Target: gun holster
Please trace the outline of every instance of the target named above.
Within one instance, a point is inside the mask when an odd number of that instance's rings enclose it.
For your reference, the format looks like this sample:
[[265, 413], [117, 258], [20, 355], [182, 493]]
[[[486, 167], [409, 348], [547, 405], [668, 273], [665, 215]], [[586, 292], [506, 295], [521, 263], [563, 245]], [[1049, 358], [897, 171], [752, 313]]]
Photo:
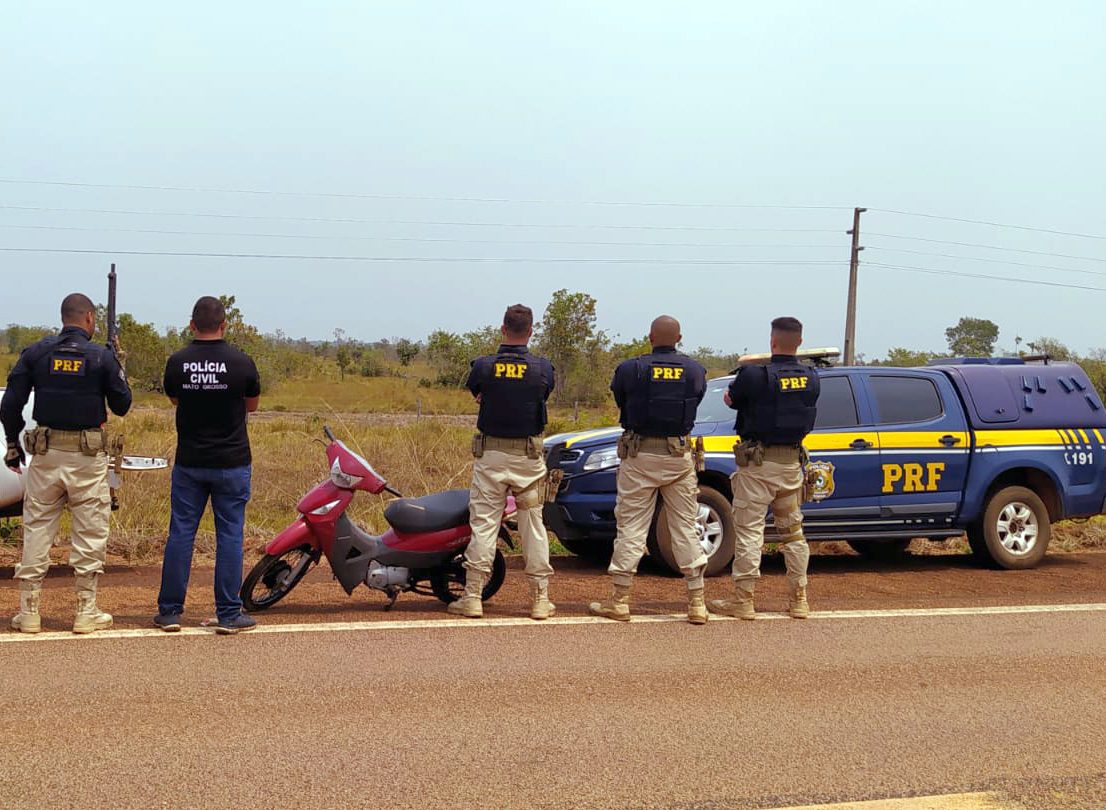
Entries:
[[617, 455], [619, 459], [633, 458], [637, 456], [640, 448], [640, 436], [629, 431], [625, 431], [620, 437], [617, 444]]
[[733, 447], [735, 462], [738, 467], [746, 467], [752, 464], [759, 466], [763, 465], [764, 453], [764, 447], [760, 442], [747, 440], [736, 443]]
[[545, 495], [545, 501], [552, 504], [556, 499], [557, 494], [564, 477], [564, 469], [555, 468], [548, 471], [546, 480]]
[[23, 437], [24, 447], [29, 454], [40, 455], [45, 454], [49, 447], [49, 439], [50, 429], [47, 427], [38, 427], [24, 432]]
[[820, 475], [816, 471], [806, 469], [811, 457], [805, 447], [800, 446], [800, 464], [803, 471], [803, 483], [801, 491], [801, 502], [805, 503], [813, 501], [817, 485], [820, 479]]
[[107, 437], [104, 431], [101, 429], [92, 431], [88, 430], [84, 430], [80, 431], [78, 442], [79, 451], [82, 455], [89, 456], [95, 456], [102, 451], [106, 454], [108, 450], [108, 446]]
[[695, 437], [693, 448], [693, 456], [696, 472], [703, 472], [705, 469], [705, 446], [703, 436]]
[[471, 451], [474, 458], [480, 458], [483, 456], [485, 448], [485, 436], [481, 433], [477, 433], [473, 435]]

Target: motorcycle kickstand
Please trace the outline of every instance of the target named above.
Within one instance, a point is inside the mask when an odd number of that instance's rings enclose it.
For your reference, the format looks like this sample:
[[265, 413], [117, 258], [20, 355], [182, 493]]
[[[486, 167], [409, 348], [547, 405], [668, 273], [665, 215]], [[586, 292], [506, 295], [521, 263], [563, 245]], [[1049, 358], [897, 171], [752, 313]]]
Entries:
[[383, 609], [385, 611], [390, 611], [396, 602], [400, 593], [399, 589], [393, 586], [391, 586], [385, 589], [385, 593], [390, 599]]

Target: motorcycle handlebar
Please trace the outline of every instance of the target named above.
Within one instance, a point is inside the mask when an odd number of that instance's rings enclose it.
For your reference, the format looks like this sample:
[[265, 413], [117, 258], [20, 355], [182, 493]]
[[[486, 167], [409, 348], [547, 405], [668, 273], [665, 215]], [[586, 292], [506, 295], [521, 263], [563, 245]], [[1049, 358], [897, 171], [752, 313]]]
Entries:
[[324, 425], [324, 435], [332, 442], [336, 440], [334, 435], [329, 427], [329, 426]]
[[403, 498], [401, 493], [387, 485], [385, 485], [383, 490], [397, 497]]

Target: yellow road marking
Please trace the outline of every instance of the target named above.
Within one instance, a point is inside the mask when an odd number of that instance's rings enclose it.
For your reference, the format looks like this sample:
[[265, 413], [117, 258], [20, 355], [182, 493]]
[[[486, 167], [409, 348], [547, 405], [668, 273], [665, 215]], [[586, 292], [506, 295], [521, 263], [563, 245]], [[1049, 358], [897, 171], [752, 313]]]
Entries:
[[1000, 801], [995, 793], [964, 793], [945, 795], [856, 802], [852, 802], [784, 808], [776, 808], [773, 810], [1021, 810], [1021, 804]]

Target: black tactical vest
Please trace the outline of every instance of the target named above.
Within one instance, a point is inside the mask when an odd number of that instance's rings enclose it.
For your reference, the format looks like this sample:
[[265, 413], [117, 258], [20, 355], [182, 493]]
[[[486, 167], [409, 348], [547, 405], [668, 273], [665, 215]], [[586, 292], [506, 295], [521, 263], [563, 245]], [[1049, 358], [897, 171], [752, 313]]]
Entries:
[[545, 386], [542, 377], [542, 360], [526, 353], [502, 352], [492, 357], [481, 358], [483, 372], [480, 388], [481, 397], [477, 429], [489, 435], [505, 438], [517, 438], [538, 435], [543, 431], [546, 423]]
[[647, 355], [637, 358], [635, 381], [625, 401], [625, 423], [630, 430], [643, 436], [665, 437], [687, 435], [693, 428], [698, 402], [695, 392], [695, 379], [687, 357], [674, 353]]
[[101, 426], [107, 419], [103, 378], [103, 356], [107, 349], [71, 334], [65, 334], [45, 339], [30, 349], [36, 356], [28, 359], [35, 396], [33, 413], [35, 421], [40, 425], [68, 430], [87, 429]]
[[819, 390], [815, 372], [795, 361], [774, 362], [766, 365], [767, 384], [761, 396], [750, 402], [742, 416], [741, 432], [743, 437], [758, 440], [768, 445], [798, 445], [813, 428], [816, 416], [816, 404]]

